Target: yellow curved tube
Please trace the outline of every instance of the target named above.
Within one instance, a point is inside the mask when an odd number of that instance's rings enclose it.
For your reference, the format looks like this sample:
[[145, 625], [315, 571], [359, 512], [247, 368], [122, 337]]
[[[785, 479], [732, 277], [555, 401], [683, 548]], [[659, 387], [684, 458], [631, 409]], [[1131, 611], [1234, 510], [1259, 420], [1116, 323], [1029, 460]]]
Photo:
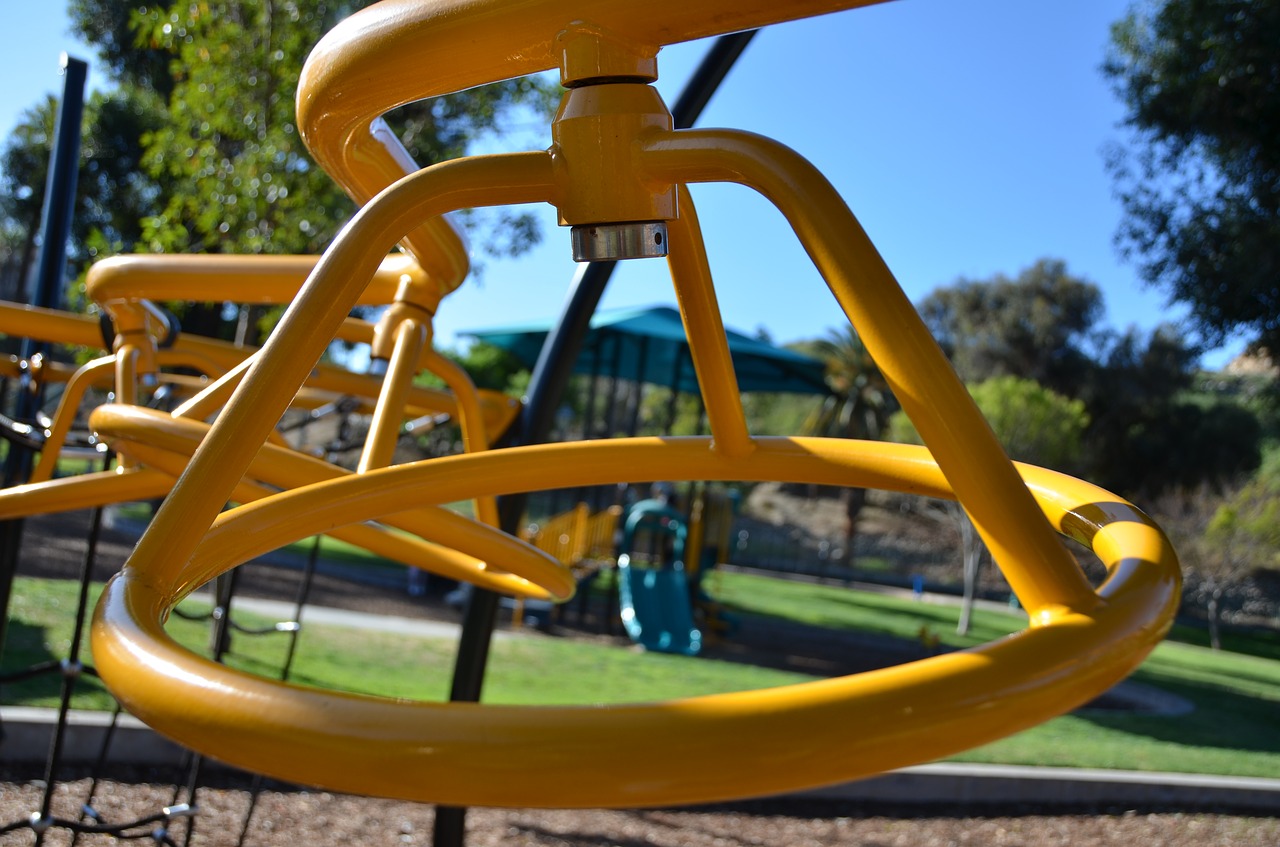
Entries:
[[[319, 259], [319, 256], [130, 254], [107, 258], [90, 266], [85, 283], [87, 296], [105, 308], [139, 299], [197, 301], [229, 301], [260, 304], [289, 304]], [[357, 302], [363, 305], [384, 305], [392, 302], [403, 277], [423, 277], [424, 273], [410, 256], [389, 254], [380, 264]]]
[[1052, 602], [1032, 610], [1029, 629], [979, 648], [849, 677], [767, 690], [617, 707], [508, 707], [400, 702], [301, 688], [230, 670], [189, 653], [168, 639], [161, 624], [184, 586], [228, 569], [241, 540], [259, 533], [305, 535], [316, 522], [364, 519], [411, 499], [427, 502], [541, 488], [600, 484], [632, 477], [638, 468], [664, 479], [777, 480], [880, 487], [946, 497], [949, 486], [925, 448], [825, 439], [761, 439], [747, 458], [726, 459], [710, 449], [710, 438], [590, 442], [503, 450], [388, 469], [287, 493], [223, 515], [185, 569], [150, 560], [136, 561], [109, 585], [92, 627], [93, 648], [99, 671], [129, 710], [171, 738], [239, 766], [324, 788], [459, 805], [617, 807], [699, 802], [768, 794], [847, 780], [945, 755], [1018, 731], [1083, 703], [1124, 678], [1162, 637], [1176, 608], [1180, 570], [1162, 533], [1136, 508], [1096, 487], [1044, 469], [1021, 467], [1040, 507], [1059, 530], [1090, 543], [1110, 572], [1091, 611], [1077, 613]]
[[36, 483], [51, 479], [58, 459], [84, 394], [92, 385], [109, 382], [114, 373], [114, 357], [103, 357], [87, 363], [76, 371], [67, 383], [52, 420], [52, 424], [47, 432], [39, 460], [30, 475], [28, 482]]
[[156, 499], [169, 493], [173, 485], [173, 476], [150, 469], [133, 469], [93, 472], [70, 477], [20, 485], [0, 489], [0, 520], [29, 517], [35, 515], [78, 510], [117, 503]]
[[[385, 188], [417, 168], [403, 147], [379, 117], [402, 104], [559, 67], [563, 49], [560, 34], [583, 20], [606, 32], [625, 33], [629, 47], [652, 58], [661, 46], [874, 3], [882, 0], [807, 0], [743, 0], [718, 7], [673, 0], [637, 4], [620, 0], [588, 0], [567, 4], [557, 0], [384, 0], [343, 20], [316, 45], [303, 68], [297, 92], [298, 129], [314, 158], [358, 203], [364, 204]], [[455, 288], [467, 271], [465, 265], [434, 267], [436, 255], [429, 246], [440, 241], [440, 234], [417, 230], [407, 237], [413, 253], [433, 277]], [[439, 227], [443, 220], [432, 217], [426, 227]]]
[[84, 315], [77, 315], [63, 311], [0, 301], [0, 333], [11, 336], [102, 350], [103, 344], [102, 334], [97, 320]]

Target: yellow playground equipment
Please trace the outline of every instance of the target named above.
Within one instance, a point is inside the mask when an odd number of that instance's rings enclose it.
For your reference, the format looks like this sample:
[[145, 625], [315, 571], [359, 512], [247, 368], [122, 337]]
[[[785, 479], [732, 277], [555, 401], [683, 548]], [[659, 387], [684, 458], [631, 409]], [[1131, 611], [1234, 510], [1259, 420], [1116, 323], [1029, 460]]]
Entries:
[[522, 539], [556, 558], [564, 566], [577, 571], [591, 561], [607, 558], [612, 554], [615, 544], [614, 534], [622, 511], [621, 506], [613, 506], [593, 514], [586, 502], [580, 502], [571, 510], [550, 517], [541, 522], [527, 525], [521, 532]]
[[[256, 349], [170, 330], [152, 300], [232, 300], [244, 303], [281, 304], [290, 301], [319, 257], [251, 256], [172, 256], [138, 255], [109, 258], [92, 267], [86, 280], [86, 293], [110, 321], [111, 337], [105, 337], [99, 322], [83, 315], [0, 302], [0, 333], [90, 349], [108, 346], [111, 352], [74, 369], [49, 361], [34, 378], [66, 385], [44, 437], [40, 459], [32, 473], [30, 482], [50, 480], [85, 393], [92, 387], [111, 389], [115, 403], [138, 403], [141, 382], [178, 384], [190, 393], [239, 368]], [[327, 364], [319, 364], [294, 404], [311, 408], [338, 396], [361, 398], [364, 411], [372, 410], [382, 381]], [[384, 260], [359, 302], [368, 306], [407, 300], [403, 288], [411, 291], [422, 284], [423, 273], [407, 256], [391, 256]], [[411, 414], [444, 413], [457, 417], [457, 403], [452, 394], [410, 385], [404, 403]], [[492, 392], [479, 392], [486, 430], [490, 441], [507, 428], [517, 409], [515, 401]], [[374, 357], [389, 358], [389, 332], [379, 330], [366, 322], [349, 318], [337, 335], [341, 340], [375, 345]], [[226, 385], [189, 410], [208, 414], [234, 385]], [[7, 376], [18, 376], [23, 365], [15, 355], [0, 363]], [[179, 366], [205, 376], [195, 380], [172, 373]]]
[[[1175, 608], [1179, 569], [1166, 538], [1136, 507], [1088, 483], [1009, 461], [854, 216], [824, 178], [800, 155], [766, 138], [731, 130], [676, 130], [655, 88], [658, 49], [667, 44], [857, 6], [867, 0], [627, 3], [622, 0], [382, 0], [339, 25], [311, 54], [298, 92], [299, 124], [321, 165], [365, 205], [318, 262], [277, 329], [242, 378], [124, 569], [104, 593], [92, 630], [98, 672], [130, 712], [187, 746], [254, 771], [335, 790], [460, 805], [626, 807], [722, 800], [833, 783], [939, 757], [1021, 730], [1092, 699], [1129, 673], [1165, 634]], [[164, 632], [164, 620], [182, 596], [257, 552], [310, 534], [461, 499], [640, 479], [782, 481], [890, 489], [958, 500], [967, 510], [1031, 619], [1026, 630], [980, 647], [859, 675], [774, 689], [614, 707], [531, 707], [401, 702], [297, 687], [215, 665], [179, 647]], [[666, 255], [706, 405], [711, 437], [623, 439], [489, 450], [315, 481], [221, 513], [330, 341], [392, 247], [403, 239], [442, 295], [457, 283], [457, 268], [436, 258], [424, 229], [460, 208], [536, 202], [554, 204], [581, 260]], [[784, 214], [920, 433], [927, 447], [831, 439], [754, 437], [747, 429], [688, 183], [737, 182], [761, 193]], [[557, 67], [566, 88], [549, 150], [458, 159], [415, 171], [378, 116], [402, 103]], [[1092, 548], [1108, 569], [1101, 586], [1088, 582], [1056, 533]], [[519, 573], [552, 596], [563, 596], [561, 568]], [[460, 527], [444, 543], [477, 553], [485, 527]], [[515, 559], [489, 559], [513, 572]]]
[[[158, 341], [159, 312], [147, 298], [206, 300], [229, 297], [246, 303], [288, 303], [318, 258], [281, 256], [125, 256], [103, 261], [92, 268], [85, 283], [88, 294], [111, 319], [114, 351], [65, 375], [66, 385], [46, 433], [40, 459], [28, 483], [0, 491], [0, 519], [164, 496], [183, 469], [208, 428], [203, 419], [219, 407], [243, 373], [251, 349], [191, 335]], [[387, 256], [365, 291], [361, 303], [391, 304], [378, 326], [348, 318], [338, 337], [371, 344], [373, 358], [388, 362], [383, 379], [319, 365], [296, 400], [310, 407], [339, 393], [360, 397], [373, 416], [359, 470], [389, 463], [401, 421], [407, 415], [445, 412], [459, 420], [465, 449], [480, 450], [508, 426], [519, 404], [493, 392], [479, 393], [463, 370], [429, 348], [430, 315], [419, 308], [415, 312], [414, 296], [428, 278], [408, 256]], [[556, 564], [499, 532], [482, 533], [464, 554], [473, 532], [470, 521], [438, 508], [405, 512], [384, 523], [413, 533], [424, 534], [424, 524], [443, 546], [367, 524], [337, 528], [330, 534], [383, 556], [500, 591], [546, 596], [541, 589], [530, 589], [523, 577], [493, 573], [482, 565], [485, 559], [514, 557], [508, 570], [556, 572]], [[318, 458], [289, 449], [277, 432], [256, 460], [249, 478], [238, 484], [233, 499], [238, 502], [252, 502], [277, 490], [350, 473]], [[113, 390], [114, 401], [97, 408], [88, 416], [92, 431], [119, 453], [119, 467], [64, 479], [52, 479], [53, 469], [87, 389], [100, 384]], [[97, 321], [54, 311], [0, 304], [0, 328], [47, 341], [89, 347], [101, 343]], [[218, 379], [189, 385], [194, 394], [170, 415], [139, 405], [143, 383], [176, 379], [191, 383], [162, 369], [182, 365]], [[424, 368], [439, 375], [451, 389], [451, 394], [411, 385], [415, 373]], [[497, 524], [492, 498], [479, 498], [475, 512], [491, 526]], [[450, 543], [458, 525], [471, 532]], [[560, 595], [572, 590], [562, 583]]]

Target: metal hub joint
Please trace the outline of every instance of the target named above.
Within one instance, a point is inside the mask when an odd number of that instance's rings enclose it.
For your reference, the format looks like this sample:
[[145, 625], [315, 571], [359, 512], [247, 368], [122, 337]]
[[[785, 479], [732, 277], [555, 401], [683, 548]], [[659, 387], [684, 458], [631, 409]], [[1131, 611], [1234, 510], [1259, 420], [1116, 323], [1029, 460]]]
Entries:
[[571, 238], [574, 261], [581, 262], [666, 257], [668, 250], [667, 225], [665, 221], [644, 221], [613, 224], [590, 224], [574, 226], [571, 230]]

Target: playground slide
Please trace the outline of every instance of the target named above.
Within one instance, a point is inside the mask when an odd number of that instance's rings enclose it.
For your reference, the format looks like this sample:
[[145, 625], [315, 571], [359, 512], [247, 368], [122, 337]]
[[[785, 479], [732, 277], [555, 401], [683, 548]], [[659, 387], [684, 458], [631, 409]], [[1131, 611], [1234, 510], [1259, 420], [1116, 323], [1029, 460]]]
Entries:
[[648, 650], [696, 656], [701, 646], [701, 633], [694, 624], [686, 577], [682, 569], [654, 569], [631, 567], [627, 553], [618, 559], [620, 612], [624, 625], [630, 637]]

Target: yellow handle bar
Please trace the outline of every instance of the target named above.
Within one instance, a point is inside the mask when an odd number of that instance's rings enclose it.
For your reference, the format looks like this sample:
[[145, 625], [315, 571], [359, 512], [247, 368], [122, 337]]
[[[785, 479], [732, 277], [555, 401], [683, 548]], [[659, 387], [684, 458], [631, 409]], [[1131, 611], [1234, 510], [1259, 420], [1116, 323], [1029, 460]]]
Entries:
[[[290, 303], [320, 258], [315, 256], [190, 255], [135, 254], [115, 256], [95, 263], [86, 275], [86, 294], [103, 307], [135, 300], [229, 301], [260, 304], [285, 304]], [[411, 257], [399, 253], [384, 258], [358, 302], [362, 305], [384, 305], [392, 303], [404, 277], [425, 281], [425, 273]]]

